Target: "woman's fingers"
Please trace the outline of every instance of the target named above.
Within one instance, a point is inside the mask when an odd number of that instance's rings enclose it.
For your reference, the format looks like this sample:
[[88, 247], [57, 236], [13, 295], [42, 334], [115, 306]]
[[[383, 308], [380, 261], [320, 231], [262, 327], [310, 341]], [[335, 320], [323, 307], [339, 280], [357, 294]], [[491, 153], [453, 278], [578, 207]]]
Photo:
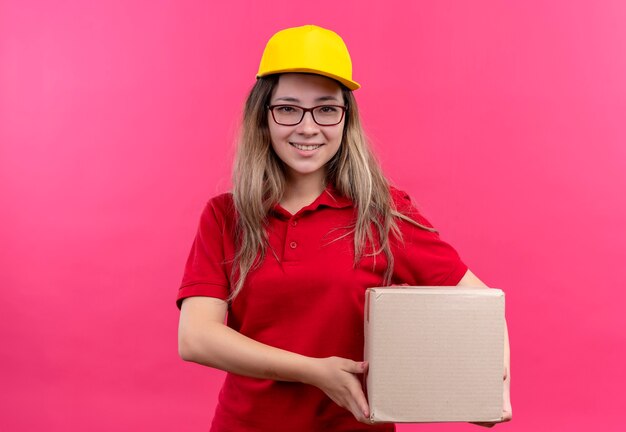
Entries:
[[369, 407], [363, 391], [361, 386], [358, 381], [355, 386], [354, 390], [352, 394], [353, 398], [359, 409], [359, 410], [363, 417], [363, 420], [368, 419], [370, 414], [369, 411]]
[[358, 421], [369, 424], [369, 408], [367, 400], [364, 394], [361, 382], [357, 375], [362, 374], [366, 371], [368, 366], [366, 362], [356, 362], [349, 359], [337, 357], [331, 357], [318, 360], [322, 371], [318, 381], [314, 384], [326, 393], [335, 403], [351, 412]]
[[510, 395], [510, 387], [511, 377], [509, 368], [505, 366], [505, 376], [503, 394], [504, 403], [503, 410], [503, 421], [510, 421], [512, 418], [512, 409]]
[[501, 419], [497, 422], [471, 422], [469, 423], [484, 427], [490, 428], [497, 424], [501, 422], [506, 422], [512, 420], [512, 410], [510, 400], [510, 377], [509, 372], [507, 367], [505, 365], [503, 376], [504, 383], [503, 390], [503, 406]]
[[357, 362], [350, 360], [346, 360], [342, 366], [342, 370], [355, 374], [359, 374], [363, 373], [366, 369], [366, 362]]
[[503, 415], [503, 421], [508, 421], [512, 420], [512, 409], [510, 397], [510, 374], [507, 369], [507, 375], [504, 383], [503, 400], [504, 398]]
[[512, 412], [510, 411], [506, 411], [506, 409], [503, 413], [503, 417], [502, 422], [511, 421], [512, 419]]
[[360, 381], [356, 376], [358, 374], [363, 374], [367, 369], [367, 362], [355, 362], [347, 359], [342, 368], [344, 371], [350, 374], [345, 376], [348, 381], [348, 385], [351, 410], [356, 419], [362, 422], [369, 422], [369, 407], [362, 388]]
[[480, 426], [489, 428], [493, 427], [496, 423], [486, 422], [471, 422], [469, 423], [474, 424]]
[[[352, 384], [351, 395], [359, 411], [362, 415], [364, 420], [369, 418], [369, 407], [360, 383], [359, 379], [352, 379]], [[348, 361], [343, 370], [352, 374], [362, 374], [366, 372], [368, 366], [366, 362], [360, 362]]]

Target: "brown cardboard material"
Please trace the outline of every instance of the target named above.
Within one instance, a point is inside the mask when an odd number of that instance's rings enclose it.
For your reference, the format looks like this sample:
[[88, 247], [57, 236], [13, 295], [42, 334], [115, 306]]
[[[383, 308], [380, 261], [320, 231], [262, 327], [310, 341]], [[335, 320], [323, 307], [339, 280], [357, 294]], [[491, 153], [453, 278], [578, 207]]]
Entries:
[[365, 317], [365, 347], [364, 358], [370, 363], [365, 385], [371, 414], [370, 421], [377, 422], [417, 423], [422, 422], [460, 422], [497, 421], [501, 419], [503, 403], [504, 341], [504, 292], [499, 289], [452, 287], [383, 287], [366, 290]]

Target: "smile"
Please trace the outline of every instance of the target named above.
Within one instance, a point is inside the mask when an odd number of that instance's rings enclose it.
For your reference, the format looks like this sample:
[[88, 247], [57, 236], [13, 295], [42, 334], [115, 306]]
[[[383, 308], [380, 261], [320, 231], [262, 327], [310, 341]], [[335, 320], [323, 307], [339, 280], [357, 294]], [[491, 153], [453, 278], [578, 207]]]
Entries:
[[289, 144], [300, 150], [307, 151], [312, 151], [322, 146], [320, 145], [302, 145], [289, 142], [291, 143]]

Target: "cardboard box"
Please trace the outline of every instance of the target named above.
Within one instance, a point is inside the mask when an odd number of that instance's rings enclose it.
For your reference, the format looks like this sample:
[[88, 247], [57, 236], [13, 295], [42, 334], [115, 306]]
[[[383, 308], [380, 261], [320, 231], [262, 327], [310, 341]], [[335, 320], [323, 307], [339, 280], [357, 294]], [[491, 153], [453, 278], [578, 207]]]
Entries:
[[383, 287], [366, 290], [365, 313], [365, 360], [370, 361], [365, 386], [373, 422], [454, 422], [497, 421], [501, 419], [503, 402], [504, 340], [504, 292], [498, 289], [449, 287]]

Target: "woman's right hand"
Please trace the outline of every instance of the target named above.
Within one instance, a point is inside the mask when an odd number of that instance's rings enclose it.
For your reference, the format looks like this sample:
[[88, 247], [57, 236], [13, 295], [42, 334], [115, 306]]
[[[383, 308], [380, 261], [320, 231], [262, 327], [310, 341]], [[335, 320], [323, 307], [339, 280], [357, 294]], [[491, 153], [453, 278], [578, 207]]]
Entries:
[[356, 362], [349, 359], [334, 356], [325, 358], [314, 358], [313, 366], [311, 370], [310, 379], [308, 383], [319, 388], [338, 405], [350, 411], [359, 422], [371, 424], [369, 417], [369, 407], [358, 375], [366, 373], [368, 366], [367, 362]]
[[179, 326], [179, 353], [183, 359], [233, 373], [256, 378], [305, 383], [318, 387], [336, 403], [351, 412], [357, 420], [369, 424], [369, 407], [358, 375], [365, 373], [368, 364], [338, 357], [318, 358], [306, 356], [266, 345], [241, 334], [224, 324], [227, 311], [226, 301], [210, 297], [194, 296], [185, 299], [182, 304]]

